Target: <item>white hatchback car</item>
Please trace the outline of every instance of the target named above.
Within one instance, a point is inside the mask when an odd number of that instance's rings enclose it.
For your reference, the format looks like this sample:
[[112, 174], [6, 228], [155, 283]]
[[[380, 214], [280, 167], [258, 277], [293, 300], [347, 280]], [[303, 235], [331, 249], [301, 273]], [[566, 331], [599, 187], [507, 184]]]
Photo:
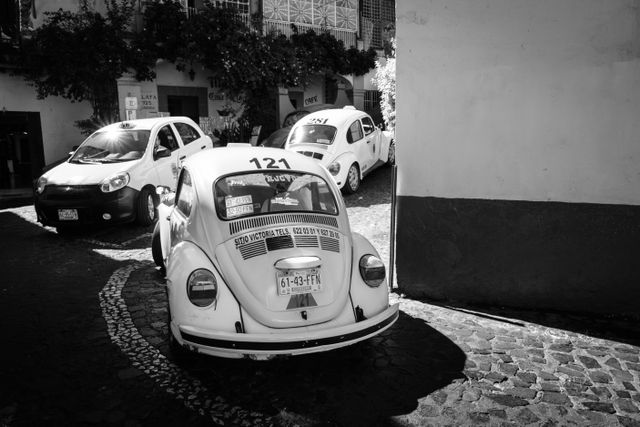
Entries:
[[302, 118], [294, 125], [289, 134], [284, 149], [297, 152], [316, 159], [327, 168], [340, 188], [347, 193], [355, 193], [359, 188], [362, 178], [377, 167], [387, 163], [393, 164], [395, 160], [395, 143], [390, 134], [379, 129], [368, 114], [351, 106], [347, 106], [340, 109], [329, 109], [310, 114]]
[[194, 121], [186, 117], [165, 117], [161, 118], [142, 119], [116, 123], [103, 127], [88, 137], [71, 155], [69, 159], [44, 173], [37, 181], [35, 191], [35, 206], [38, 219], [43, 225], [56, 226], [60, 231], [79, 225], [125, 222], [135, 220], [144, 226], [155, 222], [157, 201], [156, 186], [162, 186], [174, 188], [181, 162], [190, 155], [213, 146], [211, 138], [205, 135]]
[[351, 231], [346, 209], [338, 188], [325, 168], [312, 159], [286, 150], [234, 144], [197, 154], [185, 161], [179, 177], [176, 194], [163, 198], [152, 240], [153, 259], [166, 273], [169, 314], [170, 343], [174, 350], [188, 350], [221, 357], [266, 359], [278, 355], [292, 355], [330, 350], [349, 345], [376, 335], [390, 327], [398, 317], [398, 304], [389, 305], [389, 292], [384, 265], [375, 249], [365, 237]]

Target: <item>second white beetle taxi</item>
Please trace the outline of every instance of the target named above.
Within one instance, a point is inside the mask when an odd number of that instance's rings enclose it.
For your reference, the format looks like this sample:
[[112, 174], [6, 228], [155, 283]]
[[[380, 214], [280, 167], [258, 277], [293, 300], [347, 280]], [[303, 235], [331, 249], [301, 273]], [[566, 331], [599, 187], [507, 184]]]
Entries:
[[393, 164], [395, 160], [395, 144], [391, 133], [385, 132], [378, 128], [367, 113], [357, 110], [352, 106], [347, 106], [340, 109], [328, 109], [309, 114], [296, 122], [289, 134], [284, 149], [297, 152], [316, 159], [327, 168], [340, 188], [346, 193], [355, 193], [360, 186], [362, 178], [377, 167], [386, 163]]
[[232, 144], [227, 147], [204, 151], [185, 160], [178, 179], [177, 192], [172, 200], [161, 203], [152, 242], [153, 260], [166, 271], [170, 337], [174, 349], [186, 349], [215, 356], [265, 359], [280, 355], [295, 355], [329, 350], [349, 345], [376, 335], [390, 327], [398, 318], [398, 304], [389, 305], [389, 292], [384, 264], [375, 249], [365, 237], [351, 231], [345, 206], [338, 188], [325, 168], [314, 160], [296, 153], [278, 149]]

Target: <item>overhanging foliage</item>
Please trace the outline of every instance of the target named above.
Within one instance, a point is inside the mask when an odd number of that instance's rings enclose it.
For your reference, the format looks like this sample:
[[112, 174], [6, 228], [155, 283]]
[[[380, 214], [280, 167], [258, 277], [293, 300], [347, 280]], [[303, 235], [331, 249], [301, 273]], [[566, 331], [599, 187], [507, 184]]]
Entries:
[[[364, 74], [375, 66], [376, 50], [362, 51], [346, 47], [327, 32], [295, 32], [290, 39], [275, 33], [263, 34], [248, 27], [234, 10], [208, 2], [194, 15], [187, 17], [180, 2], [175, 0], [145, 2], [143, 28], [137, 34], [130, 31], [136, 0], [105, 0], [107, 12], [104, 16], [92, 10], [83, 2], [78, 12], [62, 11], [48, 13], [44, 23], [25, 40], [20, 71], [26, 81], [34, 85], [39, 97], [61, 96], [73, 101], [89, 101], [93, 109], [92, 121], [112, 121], [118, 116], [117, 79], [132, 71], [139, 80], [153, 80], [155, 63], [159, 58], [174, 63], [179, 71], [190, 72], [196, 63], [205, 66], [208, 77], [212, 77], [227, 95], [244, 99], [244, 121], [252, 125], [261, 123], [276, 112], [263, 108], [272, 103], [276, 87], [305, 86], [316, 74]], [[254, 16], [252, 22], [261, 21]]]

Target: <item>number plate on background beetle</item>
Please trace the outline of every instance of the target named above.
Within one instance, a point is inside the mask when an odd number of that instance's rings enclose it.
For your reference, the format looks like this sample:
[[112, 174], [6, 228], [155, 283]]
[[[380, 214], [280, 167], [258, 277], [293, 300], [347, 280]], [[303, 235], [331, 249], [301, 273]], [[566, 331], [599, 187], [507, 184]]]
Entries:
[[276, 276], [277, 282], [278, 294], [282, 296], [288, 295], [320, 292], [322, 288], [320, 272], [320, 268], [311, 268], [307, 269], [283, 270], [277, 270]]
[[73, 221], [78, 220], [78, 214], [77, 209], [58, 209], [58, 219], [61, 221]]

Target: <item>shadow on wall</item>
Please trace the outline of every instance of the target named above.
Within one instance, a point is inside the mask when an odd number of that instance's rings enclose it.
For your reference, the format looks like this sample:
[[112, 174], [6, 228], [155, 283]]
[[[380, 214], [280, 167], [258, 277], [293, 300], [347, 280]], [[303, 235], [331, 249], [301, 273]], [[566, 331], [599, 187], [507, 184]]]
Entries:
[[[574, 330], [608, 338], [607, 324], [640, 318], [640, 262], [640, 207], [542, 202], [401, 197], [398, 199], [397, 266], [398, 282], [403, 292], [414, 298], [423, 298], [456, 306], [507, 307], [522, 311], [513, 316], [529, 318], [557, 327], [567, 326]], [[617, 335], [627, 335], [626, 327], [619, 326]], [[537, 316], [537, 312], [547, 312], [546, 316]], [[583, 320], [571, 320], [574, 314]]]

